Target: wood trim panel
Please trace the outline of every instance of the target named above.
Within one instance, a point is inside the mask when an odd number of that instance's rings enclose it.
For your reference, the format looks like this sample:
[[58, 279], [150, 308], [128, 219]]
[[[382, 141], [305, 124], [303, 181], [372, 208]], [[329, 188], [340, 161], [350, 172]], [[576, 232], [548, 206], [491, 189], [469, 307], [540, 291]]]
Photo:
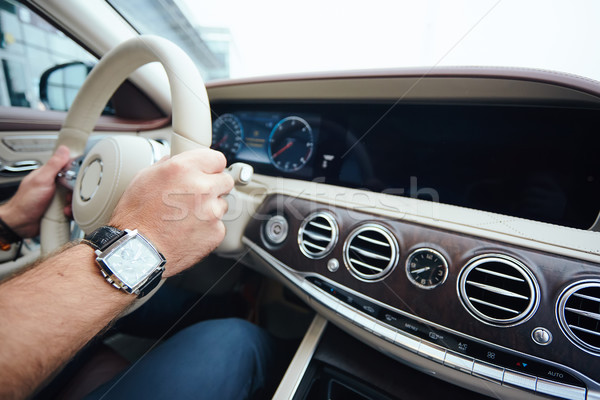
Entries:
[[[398, 219], [386, 218], [365, 213], [360, 211], [333, 207], [291, 197], [274, 195], [267, 199], [245, 232], [246, 237], [260, 245], [283, 263], [299, 272], [317, 273], [338, 283], [395, 308], [456, 331], [505, 347], [571, 367], [594, 379], [598, 379], [598, 358], [583, 351], [572, 344], [561, 331], [555, 317], [555, 303], [562, 290], [572, 282], [588, 278], [600, 278], [600, 265], [513, 246], [502, 243], [407, 222]], [[457, 292], [457, 279], [461, 270], [472, 258], [487, 253], [500, 253], [514, 257], [529, 268], [539, 283], [541, 294], [539, 308], [532, 318], [517, 326], [504, 328], [489, 326], [477, 320], [468, 313], [460, 301]], [[344, 240], [355, 227], [367, 222], [381, 224], [389, 228], [398, 240], [400, 251], [399, 261], [394, 271], [382, 281], [370, 283], [359, 281], [344, 266], [342, 251]], [[311, 260], [302, 254], [297, 244], [297, 235], [302, 219], [314, 212], [324, 210], [331, 212], [339, 224], [340, 238], [332, 253], [323, 260]], [[418, 247], [431, 247], [442, 253], [449, 263], [449, 276], [444, 284], [432, 290], [419, 289], [407, 279], [404, 266], [408, 255]], [[290, 224], [289, 236], [280, 247], [267, 246], [262, 238], [261, 229], [268, 216], [276, 213], [284, 215]], [[549, 346], [540, 346], [531, 341], [531, 331], [537, 327], [544, 327], [550, 330], [554, 338]], [[326, 262], [335, 257], [340, 263], [340, 268], [335, 272], [327, 271]]]
[[[0, 107], [0, 131], [59, 131], [66, 116], [66, 112], [46, 111], [17, 107]], [[109, 116], [101, 116], [98, 120], [95, 131], [114, 131], [133, 132], [153, 130], [165, 127], [170, 124], [170, 117], [164, 117], [145, 120], [124, 118]]]

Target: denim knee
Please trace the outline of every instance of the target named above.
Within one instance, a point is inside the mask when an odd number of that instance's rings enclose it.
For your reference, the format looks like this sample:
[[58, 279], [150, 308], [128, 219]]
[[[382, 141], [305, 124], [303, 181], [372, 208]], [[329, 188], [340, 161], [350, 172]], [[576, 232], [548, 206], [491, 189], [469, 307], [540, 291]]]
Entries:
[[109, 390], [105, 399], [140, 397], [154, 399], [195, 398], [242, 399], [251, 396], [265, 385], [273, 355], [272, 342], [268, 334], [260, 328], [246, 321], [234, 318], [229, 319], [205, 321], [191, 326], [179, 332], [140, 360], [127, 371], [94, 392]]

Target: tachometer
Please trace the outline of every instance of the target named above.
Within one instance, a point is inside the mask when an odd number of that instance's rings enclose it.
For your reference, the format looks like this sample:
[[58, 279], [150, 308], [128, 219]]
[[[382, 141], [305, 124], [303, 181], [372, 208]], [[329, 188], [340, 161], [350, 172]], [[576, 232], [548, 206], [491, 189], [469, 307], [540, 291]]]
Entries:
[[243, 142], [243, 128], [240, 119], [232, 114], [223, 114], [213, 123], [212, 148], [222, 152], [227, 156], [236, 154]]
[[279, 169], [286, 172], [292, 172], [297, 171], [304, 167], [309, 160], [313, 152], [314, 146], [314, 139], [312, 129], [308, 122], [301, 118], [296, 116], [291, 116], [281, 120], [276, 124], [271, 133], [269, 138], [268, 149], [269, 158], [274, 166]]

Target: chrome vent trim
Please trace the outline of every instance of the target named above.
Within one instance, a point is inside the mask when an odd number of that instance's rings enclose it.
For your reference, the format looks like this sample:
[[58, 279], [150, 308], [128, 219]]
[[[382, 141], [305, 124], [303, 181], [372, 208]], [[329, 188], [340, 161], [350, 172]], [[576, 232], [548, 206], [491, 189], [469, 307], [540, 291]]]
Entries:
[[458, 291], [460, 300], [469, 313], [479, 320], [487, 324], [504, 327], [513, 326], [528, 320], [536, 310], [539, 304], [539, 286], [533, 275], [526, 266], [514, 258], [500, 254], [486, 254], [472, 259], [461, 272], [458, 281]]
[[578, 281], [566, 288], [561, 294], [557, 303], [556, 314], [561, 329], [568, 339], [578, 347], [587, 352], [594, 355], [600, 355], [600, 281], [594, 280]]
[[339, 231], [337, 223], [335, 219], [331, 213], [322, 211], [314, 213], [305, 218], [300, 227], [298, 234], [298, 242], [301, 252], [307, 257], [313, 259], [321, 259], [329, 254], [337, 243], [339, 236]]
[[377, 224], [366, 224], [360, 226], [352, 231], [344, 243], [343, 256], [346, 267], [359, 280], [371, 282], [380, 280], [386, 277], [393, 269], [397, 263], [399, 255], [399, 249], [397, 241], [393, 234], [386, 228]]

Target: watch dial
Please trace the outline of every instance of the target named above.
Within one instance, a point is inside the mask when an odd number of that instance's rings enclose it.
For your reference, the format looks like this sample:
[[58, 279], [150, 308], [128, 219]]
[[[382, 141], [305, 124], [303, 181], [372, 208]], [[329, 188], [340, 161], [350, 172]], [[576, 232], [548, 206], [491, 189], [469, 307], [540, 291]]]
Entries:
[[152, 272], [159, 266], [162, 260], [157, 253], [145, 240], [138, 236], [135, 237], [126, 242], [107, 257], [105, 261], [112, 271], [123, 283], [132, 288], [141, 282]]

